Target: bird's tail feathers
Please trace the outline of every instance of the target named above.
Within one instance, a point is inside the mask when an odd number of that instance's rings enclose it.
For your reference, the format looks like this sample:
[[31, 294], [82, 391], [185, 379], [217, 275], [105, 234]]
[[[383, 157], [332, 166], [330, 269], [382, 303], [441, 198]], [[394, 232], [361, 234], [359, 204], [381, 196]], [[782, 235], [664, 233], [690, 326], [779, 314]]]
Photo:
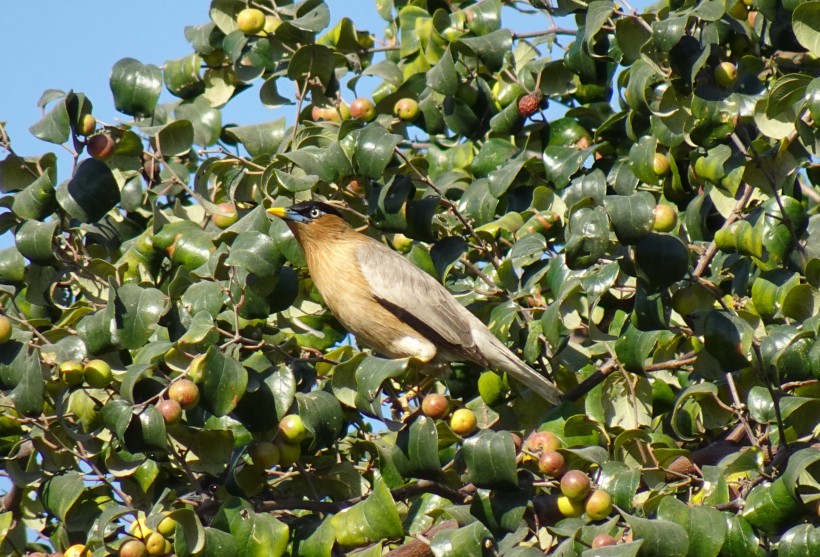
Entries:
[[492, 351], [485, 349], [483, 355], [487, 357], [491, 366], [499, 370], [504, 371], [511, 375], [525, 386], [553, 405], [559, 405], [562, 400], [562, 394], [552, 382], [522, 361], [499, 341], [495, 340]]

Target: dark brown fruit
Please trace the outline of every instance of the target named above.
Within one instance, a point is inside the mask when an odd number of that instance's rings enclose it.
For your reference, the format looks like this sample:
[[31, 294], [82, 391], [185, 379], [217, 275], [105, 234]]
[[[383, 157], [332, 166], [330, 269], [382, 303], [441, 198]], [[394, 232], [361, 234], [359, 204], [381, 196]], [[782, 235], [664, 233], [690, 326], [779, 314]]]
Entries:
[[588, 494], [590, 490], [590, 480], [587, 474], [579, 470], [570, 470], [563, 475], [560, 484], [561, 492], [566, 496], [574, 500], [580, 500], [585, 498]]
[[200, 395], [197, 385], [188, 379], [182, 379], [172, 384], [169, 388], [168, 397], [178, 402], [181, 407], [186, 410], [194, 407], [198, 404]]
[[87, 149], [90, 156], [97, 160], [104, 161], [111, 157], [115, 149], [115, 143], [112, 137], [104, 133], [100, 133], [89, 138], [87, 142]]
[[554, 450], [547, 450], [542, 452], [538, 461], [538, 468], [541, 473], [547, 476], [553, 477], [557, 477], [564, 473], [565, 465], [565, 459], [561, 454]]
[[530, 93], [521, 97], [518, 102], [518, 111], [520, 116], [526, 118], [538, 111], [540, 100], [535, 93]]
[[443, 419], [449, 412], [449, 399], [443, 395], [435, 393], [427, 395], [423, 400], [422, 405], [422, 412], [428, 417], [434, 419]]

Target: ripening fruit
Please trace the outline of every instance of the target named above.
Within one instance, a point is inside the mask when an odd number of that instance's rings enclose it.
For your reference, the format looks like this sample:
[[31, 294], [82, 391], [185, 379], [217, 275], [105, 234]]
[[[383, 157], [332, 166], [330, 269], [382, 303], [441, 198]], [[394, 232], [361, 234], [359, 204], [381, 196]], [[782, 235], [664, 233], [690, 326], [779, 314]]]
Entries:
[[195, 383], [187, 379], [183, 379], [174, 383], [169, 387], [168, 394], [169, 398], [178, 402], [182, 408], [186, 410], [194, 407], [198, 404], [200, 396], [199, 389]]
[[518, 102], [518, 111], [520, 116], [526, 118], [538, 111], [540, 100], [537, 94], [533, 93], [530, 93], [521, 97]]
[[593, 520], [600, 520], [609, 516], [613, 508], [613, 503], [610, 494], [606, 491], [601, 489], [597, 489], [588, 496], [584, 505], [587, 515]]
[[188, 368], [187, 373], [189, 378], [196, 383], [200, 381], [204, 372], [204, 368], [207, 354], [202, 354], [193, 358]]
[[167, 538], [171, 536], [175, 533], [176, 529], [177, 521], [170, 516], [164, 517], [157, 526], [157, 531], [161, 534]]
[[153, 531], [146, 525], [146, 521], [144, 516], [140, 516], [130, 524], [129, 529], [129, 533], [136, 538], [144, 540], [148, 538]]
[[264, 29], [266, 21], [265, 15], [261, 10], [253, 8], [247, 8], [240, 11], [237, 17], [237, 25], [240, 31], [241, 31], [247, 35], [253, 35], [258, 33]]
[[226, 229], [238, 221], [238, 215], [235, 207], [232, 203], [227, 202], [218, 204], [218, 208], [224, 212], [231, 214], [229, 215], [212, 214], [211, 218], [216, 226], [221, 229]]
[[177, 423], [181, 420], [182, 414], [182, 408], [178, 401], [171, 399], [166, 399], [156, 403], [156, 408], [162, 416], [164, 421], [167, 425], [172, 425]]
[[81, 116], [77, 122], [76, 131], [78, 135], [87, 136], [91, 135], [95, 131], [97, 122], [94, 116], [90, 113], [86, 113]]
[[666, 176], [670, 171], [671, 167], [669, 159], [667, 156], [661, 153], [655, 153], [653, 160], [653, 170], [656, 175], [660, 177]]
[[284, 417], [280, 422], [278, 427], [281, 437], [286, 441], [290, 443], [298, 443], [307, 437], [308, 433], [301, 418], [298, 414], [291, 414]]
[[539, 453], [550, 450], [550, 451], [554, 451], [561, 447], [561, 441], [553, 432], [544, 431], [531, 434], [527, 439], [526, 443], [526, 447], [530, 452]]
[[477, 419], [474, 412], [466, 408], [460, 408], [453, 413], [450, 422], [450, 426], [453, 432], [461, 436], [469, 435], [471, 433], [477, 428]]
[[564, 473], [565, 467], [565, 459], [561, 454], [554, 450], [546, 450], [539, 455], [538, 464], [538, 468], [540, 473], [550, 477], [557, 477]]
[[282, 23], [282, 20], [278, 17], [274, 15], [265, 15], [265, 22], [263, 30], [265, 33], [270, 34], [274, 33]]
[[556, 501], [559, 512], [566, 517], [569, 518], [577, 517], [582, 515], [584, 511], [584, 503], [581, 501], [577, 501], [564, 496], [559, 496]]
[[71, 546], [63, 553], [63, 557], [89, 557], [90, 553], [87, 549], [84, 544], [76, 544]]
[[375, 107], [372, 101], [367, 98], [357, 98], [350, 104], [350, 114], [352, 118], [367, 121], [371, 120], [376, 116]]
[[111, 157], [115, 149], [115, 142], [112, 137], [104, 133], [100, 133], [91, 137], [87, 141], [87, 149], [90, 156], [96, 160], [105, 161]]
[[414, 244], [413, 239], [406, 236], [406, 235], [399, 233], [394, 233], [390, 239], [392, 245], [396, 251], [401, 253], [405, 253], [409, 252], [412, 248]]
[[167, 541], [163, 535], [158, 532], [152, 532], [145, 540], [145, 544], [149, 557], [160, 557], [166, 553], [166, 547]]
[[485, 371], [480, 376], [478, 382], [478, 391], [484, 403], [490, 406], [497, 404], [503, 400], [505, 389], [503, 380], [501, 376], [492, 371]]
[[120, 546], [119, 553], [119, 557], [146, 557], [148, 554], [146, 546], [141, 540], [135, 539], [130, 539]]
[[733, 86], [737, 80], [738, 75], [736, 66], [730, 62], [722, 62], [715, 68], [714, 73], [715, 80], [721, 87], [728, 88]]
[[326, 119], [325, 115], [327, 109], [313, 104], [311, 111], [311, 119], [317, 122]]
[[73, 386], [81, 384], [84, 378], [84, 369], [81, 363], [73, 361], [67, 361], [60, 364], [59, 369], [59, 376], [61, 381], [69, 386]]
[[617, 540], [609, 534], [603, 533], [595, 536], [592, 541], [591, 547], [594, 549], [616, 545], [617, 544]]
[[112, 377], [112, 371], [110, 365], [103, 360], [96, 359], [88, 362], [84, 367], [84, 376], [86, 383], [95, 388], [105, 388], [111, 383]]
[[418, 115], [420, 109], [416, 100], [409, 98], [403, 98], [395, 103], [393, 111], [395, 116], [404, 121], [413, 121]]
[[280, 439], [275, 443], [279, 453], [279, 464], [283, 469], [289, 467], [297, 461], [301, 454], [301, 446], [298, 444], [289, 443]]
[[275, 466], [279, 463], [280, 455], [279, 448], [273, 443], [263, 441], [258, 443], [251, 448], [250, 455], [254, 463], [264, 468], [271, 468]]
[[4, 344], [10, 340], [12, 336], [13, 329], [11, 320], [5, 316], [0, 316], [0, 344]]
[[677, 211], [671, 206], [664, 204], [658, 204], [653, 209], [654, 218], [653, 225], [653, 230], [660, 232], [668, 232], [674, 229], [677, 224]]
[[579, 470], [570, 470], [563, 475], [560, 483], [560, 487], [562, 494], [574, 500], [582, 500], [589, 494], [591, 485], [590, 480], [587, 474]]
[[445, 396], [437, 393], [433, 393], [428, 395], [423, 399], [421, 408], [423, 413], [428, 417], [434, 419], [442, 419], [449, 413], [449, 399]]

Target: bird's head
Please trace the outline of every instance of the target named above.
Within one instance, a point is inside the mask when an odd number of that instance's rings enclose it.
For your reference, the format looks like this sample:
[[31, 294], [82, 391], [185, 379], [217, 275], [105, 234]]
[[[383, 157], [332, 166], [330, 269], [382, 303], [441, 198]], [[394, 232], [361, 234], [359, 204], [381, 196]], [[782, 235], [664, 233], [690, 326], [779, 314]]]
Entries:
[[300, 242], [304, 239], [334, 234], [343, 233], [351, 229], [340, 213], [333, 205], [316, 201], [308, 201], [295, 204], [290, 207], [272, 207], [267, 209], [267, 213], [283, 219]]

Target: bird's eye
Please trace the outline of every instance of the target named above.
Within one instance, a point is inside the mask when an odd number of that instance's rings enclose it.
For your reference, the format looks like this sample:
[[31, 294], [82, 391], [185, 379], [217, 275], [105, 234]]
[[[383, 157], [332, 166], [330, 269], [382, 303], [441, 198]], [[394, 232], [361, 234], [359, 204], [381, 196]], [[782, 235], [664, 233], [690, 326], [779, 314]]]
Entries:
[[312, 219], [318, 218], [321, 214], [321, 210], [315, 207], [310, 210], [309, 214], [310, 218], [314, 218]]

